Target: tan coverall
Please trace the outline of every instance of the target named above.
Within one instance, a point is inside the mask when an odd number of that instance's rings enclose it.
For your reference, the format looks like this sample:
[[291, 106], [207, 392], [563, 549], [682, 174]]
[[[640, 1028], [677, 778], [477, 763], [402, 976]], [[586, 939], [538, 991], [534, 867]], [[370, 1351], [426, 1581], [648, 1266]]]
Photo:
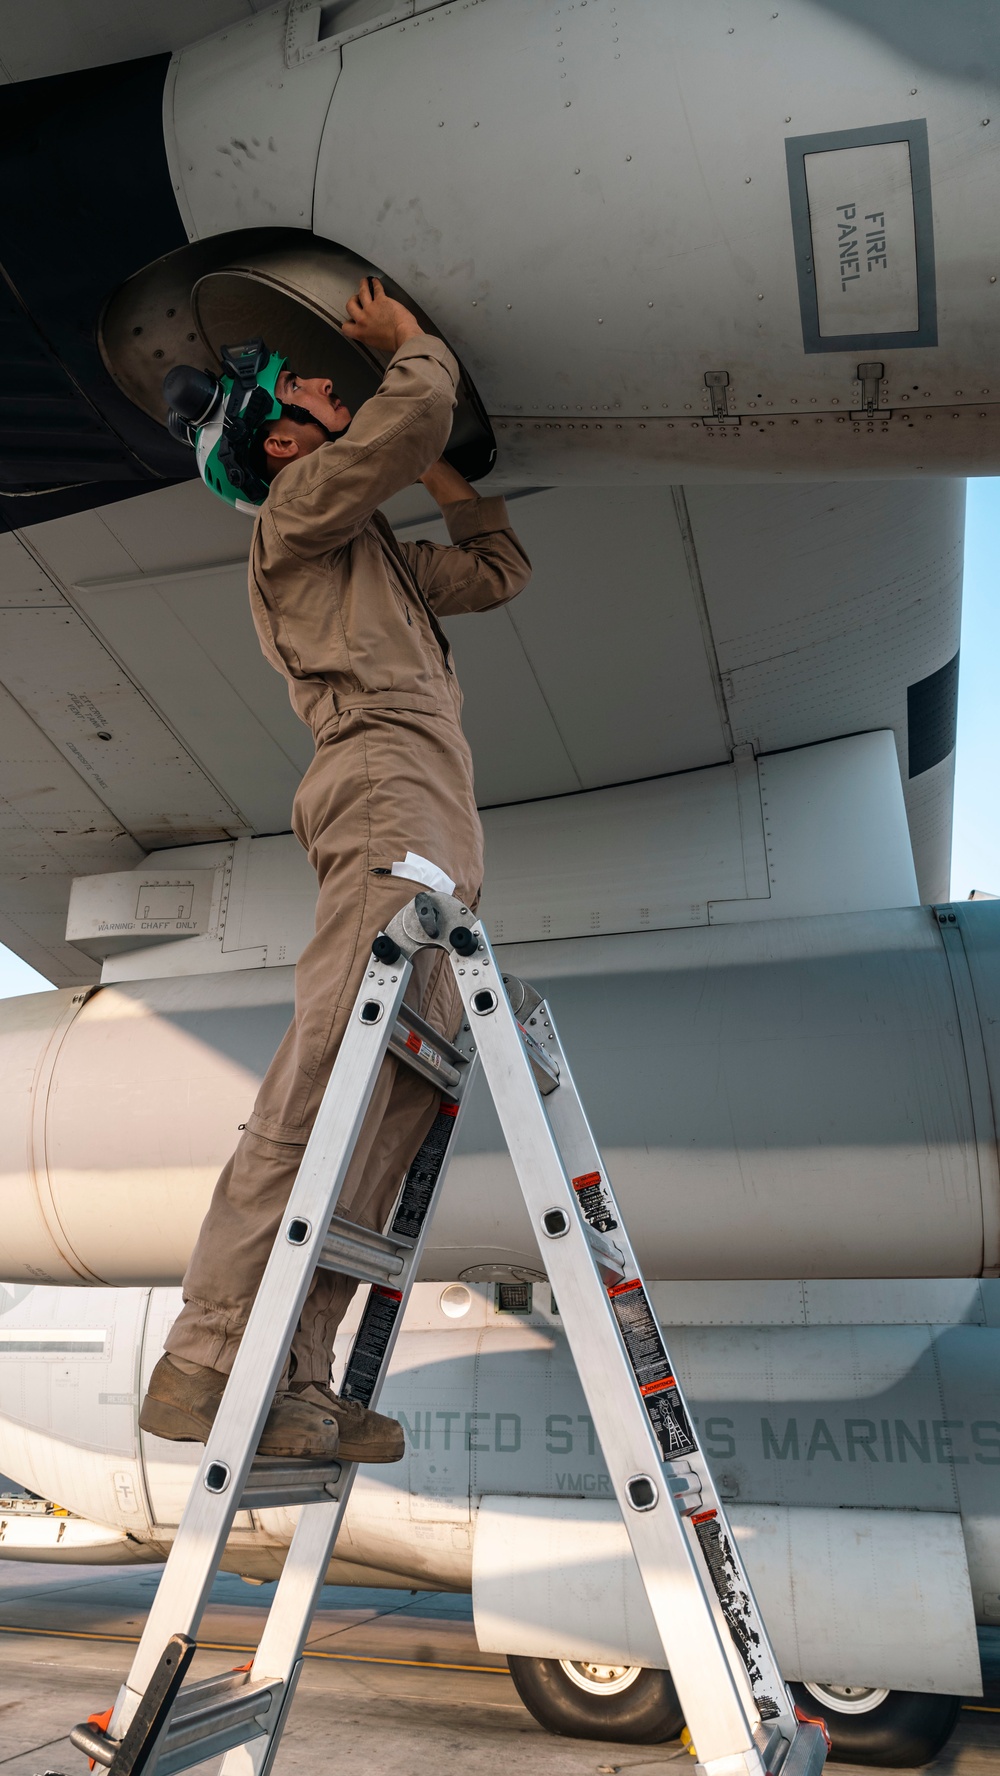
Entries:
[[[458, 365], [442, 341], [420, 334], [398, 348], [378, 392], [356, 414], [346, 434], [283, 468], [255, 524], [248, 582], [254, 619], [265, 656], [287, 678], [293, 707], [314, 732], [317, 750], [295, 797], [291, 823], [320, 880], [315, 934], [297, 965], [295, 1015], [263, 1082], [238, 1147], [220, 1176], [184, 1279], [184, 1307], [165, 1341], [168, 1353], [229, 1372], [375, 937], [420, 885], [389, 872], [412, 851], [443, 869], [467, 904], [475, 905], [483, 878], [482, 833], [474, 798], [471, 756], [460, 724], [461, 696], [437, 616], [490, 609], [517, 595], [531, 572], [500, 497], [460, 501], [443, 509], [453, 546], [397, 542], [377, 505], [415, 481], [442, 454], [452, 422]], [[436, 1114], [439, 1093], [387, 1056], [343, 1190], [338, 1212], [369, 1227], [383, 1227], [404, 1174]], [[294, 1382], [329, 1382], [333, 1337], [356, 1283], [322, 1270], [314, 1279], [291, 1350]], [[451, 1036], [458, 1028], [460, 1007], [447, 957], [437, 950], [420, 954], [407, 1000]]]

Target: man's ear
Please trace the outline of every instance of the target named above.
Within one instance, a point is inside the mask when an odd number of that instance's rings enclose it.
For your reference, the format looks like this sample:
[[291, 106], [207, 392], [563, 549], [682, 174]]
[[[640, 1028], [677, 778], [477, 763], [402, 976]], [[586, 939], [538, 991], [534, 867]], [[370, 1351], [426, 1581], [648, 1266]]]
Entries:
[[281, 434], [269, 433], [264, 440], [264, 454], [275, 461], [283, 462], [298, 456], [298, 441], [287, 434]]

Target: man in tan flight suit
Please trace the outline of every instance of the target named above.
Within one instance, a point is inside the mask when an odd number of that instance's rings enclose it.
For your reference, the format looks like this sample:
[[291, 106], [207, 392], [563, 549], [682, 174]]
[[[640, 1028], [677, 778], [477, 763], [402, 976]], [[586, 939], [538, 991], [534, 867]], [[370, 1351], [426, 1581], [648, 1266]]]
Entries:
[[[500, 498], [483, 498], [441, 458], [451, 427], [459, 367], [450, 351], [371, 279], [348, 304], [347, 336], [393, 356], [377, 393], [352, 417], [326, 382], [281, 370], [275, 391], [285, 410], [254, 444], [272, 488], [255, 524], [248, 569], [251, 606], [263, 653], [288, 682], [292, 705], [315, 735], [316, 751], [295, 798], [291, 824], [318, 874], [316, 934], [297, 962], [295, 1016], [261, 1086], [245, 1132], [219, 1180], [184, 1279], [184, 1305], [168, 1336], [139, 1414], [143, 1429], [171, 1439], [206, 1440], [376, 936], [438, 867], [467, 906], [476, 905], [483, 878], [482, 833], [474, 798], [471, 756], [461, 726], [462, 699], [439, 617], [494, 608], [518, 594], [531, 572]], [[266, 1424], [259, 1451], [276, 1455], [392, 1462], [404, 1453], [398, 1422], [336, 1397], [330, 1386], [333, 1338], [355, 1287], [354, 1281], [321, 1269], [313, 1280], [292, 1346], [290, 1365]], [[440, 1096], [432, 1085], [387, 1056], [342, 1191], [338, 1213], [371, 1228], [383, 1227], [403, 1177], [435, 1116]], [[453, 545], [398, 542], [378, 506], [420, 478], [440, 505]], [[406, 1001], [452, 1037], [460, 1024], [460, 1003], [444, 952], [426, 950], [417, 959]]]

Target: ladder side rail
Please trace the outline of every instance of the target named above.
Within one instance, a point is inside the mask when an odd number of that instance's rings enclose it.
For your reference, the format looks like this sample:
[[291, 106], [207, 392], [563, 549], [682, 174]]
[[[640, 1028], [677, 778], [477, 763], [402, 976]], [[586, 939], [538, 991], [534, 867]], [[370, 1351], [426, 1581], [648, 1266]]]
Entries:
[[[360, 1464], [346, 1463], [340, 1480], [332, 1490], [330, 1502], [303, 1506], [258, 1646], [249, 1680], [254, 1683], [289, 1676], [309, 1628]], [[377, 1402], [389, 1367], [450, 1161], [454, 1153], [465, 1110], [478, 1067], [478, 1057], [474, 1056], [455, 1094], [458, 1108], [426, 1210], [404, 1272], [394, 1283], [402, 1298], [391, 1324], [367, 1403]], [[363, 1331], [360, 1325], [345, 1363], [345, 1376]], [[390, 1228], [407, 1191], [405, 1183], [389, 1223]], [[236, 1766], [223, 1765], [218, 1776], [236, 1776]]]
[[[731, 1664], [728, 1634], [717, 1618], [713, 1589], [677, 1512], [663, 1472], [663, 1460], [590, 1247], [584, 1223], [525, 1046], [485, 932], [477, 922], [480, 952], [466, 962], [453, 955], [452, 964], [505, 1138], [532, 1221], [622, 1513], [650, 1599], [651, 1608], [702, 1765], [736, 1758], [742, 1770], [760, 1776], [764, 1768], [753, 1736], [759, 1719], [746, 1685]], [[630, 1478], [659, 1477], [652, 1508], [633, 1508], [626, 1490]], [[560, 1210], [566, 1226], [555, 1238], [546, 1233], [544, 1217]], [[486, 1011], [475, 1002], [495, 1001]]]
[[[413, 967], [404, 957], [390, 970], [366, 971], [269, 1257], [232, 1370], [123, 1691], [119, 1695], [109, 1732], [120, 1738], [128, 1726], [170, 1636], [179, 1631], [195, 1635], [237, 1510], [248, 1474], [343, 1181]], [[211, 1469], [226, 1468], [230, 1476], [221, 1491], [212, 1491], [205, 1485]], [[380, 1007], [377, 1021], [365, 1021], [360, 1014], [368, 1001]]]
[[[741, 1555], [705, 1453], [701, 1448], [682, 1386], [663, 1340], [663, 1349], [694, 1449], [684, 1454], [683, 1463], [695, 1470], [702, 1499], [697, 1516], [713, 1510], [725, 1542], [727, 1577], [740, 1602], [739, 1615], [753, 1628], [752, 1655], [758, 1674], [745, 1673], [756, 1702], [768, 1699], [778, 1703], [778, 1722], [785, 1738], [791, 1741], [798, 1727], [793, 1706]], [[644, 1277], [633, 1249], [626, 1226], [558, 1034], [551, 1008], [543, 1001], [538, 1014], [543, 1033], [537, 1040], [544, 1041], [559, 1064], [562, 1089], [546, 1100], [546, 1109], [559, 1146], [573, 1178], [600, 1175], [600, 1194], [617, 1225], [612, 1229], [600, 1228], [622, 1250], [629, 1278], [636, 1278], [649, 1300]], [[737, 1670], [747, 1671], [737, 1640], [730, 1631], [728, 1636]], [[717, 1604], [725, 1620], [721, 1599]], [[598, 1209], [602, 1223], [607, 1219]]]

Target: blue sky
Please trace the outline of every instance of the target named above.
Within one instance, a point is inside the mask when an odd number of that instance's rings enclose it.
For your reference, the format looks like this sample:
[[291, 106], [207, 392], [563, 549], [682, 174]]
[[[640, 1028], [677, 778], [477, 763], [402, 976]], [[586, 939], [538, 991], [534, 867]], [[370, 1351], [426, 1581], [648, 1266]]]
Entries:
[[[997, 766], [998, 731], [997, 706], [1000, 659], [1000, 599], [997, 595], [997, 544], [1000, 533], [1000, 479], [977, 479], [968, 482], [968, 492], [952, 878], [952, 898], [963, 899], [975, 888], [1000, 894], [1000, 783]], [[0, 945], [0, 997], [35, 992], [48, 987], [48, 982]]]
[[952, 866], [952, 898], [963, 900], [974, 887], [1000, 895], [1000, 787], [997, 756], [998, 734], [997, 708], [1000, 667], [1000, 599], [997, 595], [997, 556], [1000, 533], [1000, 479], [977, 479], [968, 481], [961, 662], [960, 667], [955, 807]]

